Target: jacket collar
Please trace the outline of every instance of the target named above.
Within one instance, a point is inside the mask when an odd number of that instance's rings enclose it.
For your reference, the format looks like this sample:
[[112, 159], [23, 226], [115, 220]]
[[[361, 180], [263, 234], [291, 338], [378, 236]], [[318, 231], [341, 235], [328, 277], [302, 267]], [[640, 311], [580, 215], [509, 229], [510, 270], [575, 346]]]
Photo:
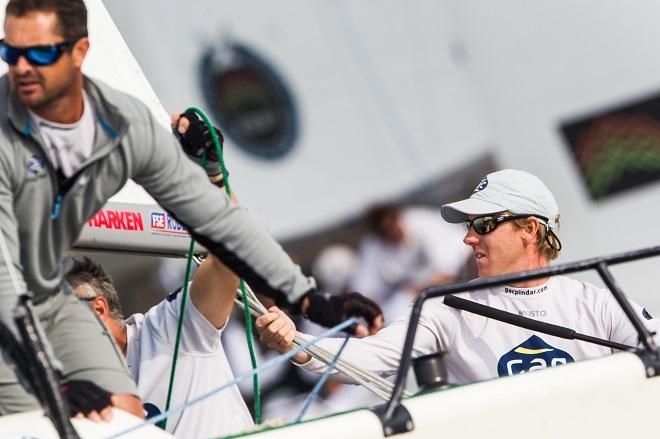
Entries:
[[112, 139], [116, 139], [121, 133], [125, 132], [128, 126], [128, 122], [119, 109], [112, 102], [108, 100], [106, 96], [103, 92], [102, 87], [97, 81], [85, 76], [84, 86], [86, 91], [95, 110], [100, 124], [106, 132]]

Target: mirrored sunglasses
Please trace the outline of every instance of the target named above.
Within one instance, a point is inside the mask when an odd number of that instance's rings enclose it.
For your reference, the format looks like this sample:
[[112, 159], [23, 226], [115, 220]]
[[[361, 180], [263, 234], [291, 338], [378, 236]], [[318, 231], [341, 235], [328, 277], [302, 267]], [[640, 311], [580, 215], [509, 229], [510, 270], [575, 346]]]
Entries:
[[503, 215], [497, 216], [487, 215], [474, 218], [470, 220], [466, 220], [466, 230], [469, 231], [472, 227], [477, 234], [483, 235], [493, 231], [501, 224], [508, 221], [525, 218], [532, 216], [540, 219], [547, 223], [547, 218], [538, 215], [524, 214], [518, 214], [514, 215]]
[[60, 58], [63, 53], [71, 49], [80, 38], [47, 45], [36, 45], [27, 47], [19, 48], [7, 44], [4, 39], [0, 40], [0, 58], [10, 65], [15, 65], [21, 56], [24, 56], [29, 63], [38, 66], [45, 66], [53, 64]]

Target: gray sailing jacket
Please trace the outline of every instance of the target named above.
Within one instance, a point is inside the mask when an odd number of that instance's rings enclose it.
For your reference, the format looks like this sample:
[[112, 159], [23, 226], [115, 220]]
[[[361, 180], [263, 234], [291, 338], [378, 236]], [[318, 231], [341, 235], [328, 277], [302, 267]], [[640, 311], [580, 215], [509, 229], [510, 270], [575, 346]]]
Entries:
[[[30, 293], [37, 304], [59, 290], [63, 275], [60, 261], [78, 237], [84, 224], [131, 178], [141, 185], [203, 245], [255, 289], [274, 298], [279, 304], [294, 303], [315, 286], [313, 279], [304, 276], [276, 242], [254, 223], [243, 209], [232, 205], [224, 193], [209, 183], [203, 170], [184, 155], [175, 137], [156, 122], [148, 108], [138, 100], [97, 81], [85, 78], [85, 87], [92, 103], [98, 120], [93, 154], [76, 174], [65, 180], [58, 178], [37, 129], [33, 129], [27, 110], [10, 90], [8, 78], [4, 75], [0, 80], [0, 226], [7, 244], [9, 255], [0, 254], [0, 318], [11, 327], [10, 318], [16, 299], [16, 289]], [[17, 274], [13, 280], [5, 258], [10, 258]]]

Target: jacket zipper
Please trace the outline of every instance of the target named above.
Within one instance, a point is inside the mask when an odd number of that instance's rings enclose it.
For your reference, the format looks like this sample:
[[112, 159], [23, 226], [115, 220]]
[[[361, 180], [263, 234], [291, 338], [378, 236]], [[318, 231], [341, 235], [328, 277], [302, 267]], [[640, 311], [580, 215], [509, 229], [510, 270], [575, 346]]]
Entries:
[[65, 180], [63, 185], [60, 183], [60, 179], [55, 175], [57, 191], [49, 218], [53, 221], [57, 220], [60, 215], [64, 196], [65, 196], [78, 180], [81, 174], [90, 166], [97, 161], [109, 154], [118, 144], [120, 139], [124, 133], [125, 129], [120, 132], [118, 132], [108, 125], [97, 112], [97, 119], [103, 129], [105, 129], [112, 138], [113, 142], [111, 146], [107, 147], [107, 151], [101, 155], [99, 155], [87, 163], [71, 176]]
[[63, 198], [74, 185], [80, 176], [91, 164], [95, 162], [100, 158], [105, 156], [105, 154], [97, 158], [90, 162], [64, 181], [64, 184], [60, 184], [60, 180], [56, 176], [57, 180], [57, 186], [58, 190], [55, 197], [53, 207], [50, 215], [50, 219], [54, 221], [58, 219], [60, 215], [62, 206]]
[[109, 147], [107, 147], [107, 152], [94, 158], [82, 167], [73, 175], [65, 180], [64, 184], [60, 184], [59, 178], [56, 177], [58, 190], [55, 197], [53, 207], [49, 218], [54, 221], [58, 219], [60, 215], [63, 199], [64, 197], [70, 190], [78, 180], [81, 174], [90, 166], [107, 155], [118, 145], [121, 135], [117, 135], [113, 137], [113, 144]]
[[[112, 145], [106, 148], [108, 151], [96, 157], [91, 161], [87, 163], [73, 175], [65, 181], [63, 187], [60, 183], [60, 179], [49, 158], [47, 150], [32, 133], [31, 123], [27, 122], [22, 129], [18, 129], [10, 118], [11, 125], [23, 136], [31, 139], [39, 145], [49, 165], [50, 170], [56, 174], [54, 177], [57, 190], [54, 200], [53, 206], [49, 218], [54, 221], [58, 219], [61, 213], [63, 198], [77, 180], [81, 173], [87, 169], [93, 163], [109, 154], [118, 144], [122, 136], [126, 133], [127, 129], [125, 124], [119, 132], [108, 124], [98, 111], [96, 111], [97, 120], [103, 129], [109, 134], [113, 141]], [[53, 178], [52, 172], [50, 177]]]

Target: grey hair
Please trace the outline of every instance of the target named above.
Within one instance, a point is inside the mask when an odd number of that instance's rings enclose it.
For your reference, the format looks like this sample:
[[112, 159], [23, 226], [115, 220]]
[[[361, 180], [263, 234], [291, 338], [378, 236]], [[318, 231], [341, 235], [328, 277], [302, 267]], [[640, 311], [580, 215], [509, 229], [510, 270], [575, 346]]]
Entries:
[[91, 299], [98, 296], [104, 297], [108, 303], [109, 307], [109, 316], [114, 319], [123, 320], [123, 313], [117, 292], [109, 275], [103, 269], [100, 264], [85, 256], [82, 260], [73, 259], [73, 267], [69, 270], [65, 276], [66, 281], [70, 284], [78, 298], [83, 299]]

